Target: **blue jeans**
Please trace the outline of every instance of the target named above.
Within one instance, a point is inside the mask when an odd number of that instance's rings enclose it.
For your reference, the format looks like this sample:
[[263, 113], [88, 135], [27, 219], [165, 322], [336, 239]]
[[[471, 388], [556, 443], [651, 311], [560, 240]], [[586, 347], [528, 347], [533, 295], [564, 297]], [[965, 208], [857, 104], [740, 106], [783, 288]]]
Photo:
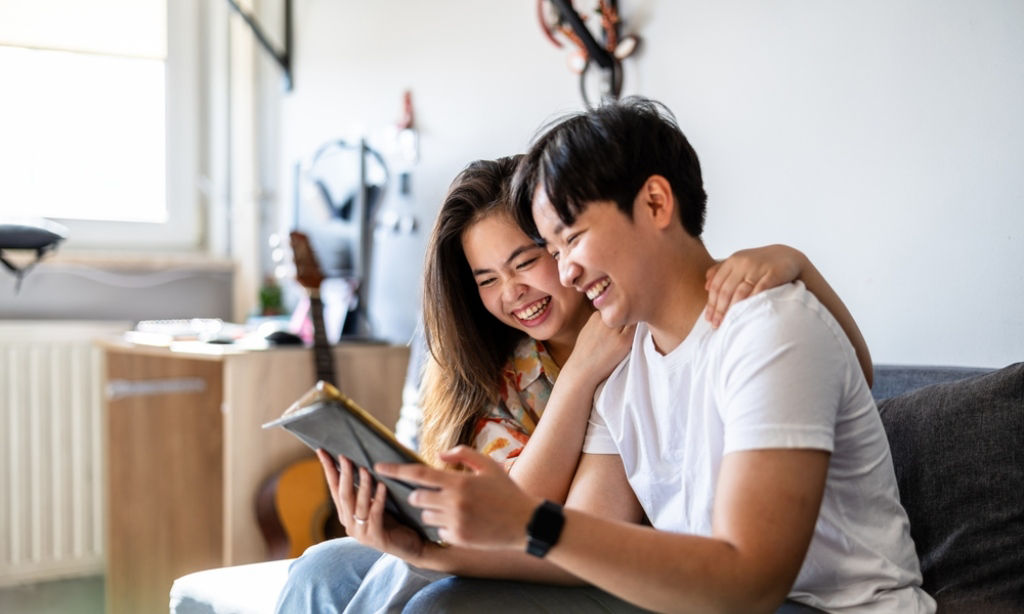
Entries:
[[569, 587], [503, 580], [489, 580], [455, 577], [450, 577], [433, 583], [421, 590], [411, 599], [403, 610], [404, 614], [475, 614], [483, 612], [489, 614], [521, 614], [525, 612], [551, 614], [587, 614], [596, 613], [619, 614], [641, 614], [649, 611], [630, 604], [612, 595], [594, 587]]
[[448, 576], [440, 573], [416, 568], [393, 556], [385, 555], [350, 538], [343, 538], [324, 542], [311, 547], [291, 565], [287, 581], [279, 596], [276, 611], [280, 614], [345, 614], [400, 613], [406, 602], [418, 591], [432, 582]]
[[277, 614], [397, 614], [403, 612], [419, 612], [430, 613], [444, 611], [486, 612], [490, 614], [537, 612], [608, 612], [618, 614], [634, 614], [644, 611], [598, 589], [590, 587], [565, 587], [509, 581], [463, 579], [414, 567], [393, 556], [383, 554], [350, 538], [342, 538], [321, 543], [310, 548], [291, 565], [287, 581], [278, 598]]
[[[488, 580], [456, 577], [414, 567], [391, 555], [385, 555], [350, 538], [327, 541], [311, 547], [290, 566], [288, 579], [279, 597], [276, 611], [280, 614], [399, 614], [456, 614], [485, 612], [489, 614], [519, 614], [523, 612], [582, 614], [601, 612], [613, 614], [637, 614], [645, 611], [595, 587], [569, 587], [503, 580]], [[777, 614], [810, 614], [819, 610], [788, 603]]]
[[[525, 612], [550, 614], [631, 613], [649, 612], [593, 587], [565, 587], [510, 581], [450, 577], [433, 583], [416, 593], [403, 610], [404, 614], [475, 614], [483, 611], [489, 614], [519, 614]], [[819, 609], [788, 601], [776, 610], [776, 614], [824, 614]]]

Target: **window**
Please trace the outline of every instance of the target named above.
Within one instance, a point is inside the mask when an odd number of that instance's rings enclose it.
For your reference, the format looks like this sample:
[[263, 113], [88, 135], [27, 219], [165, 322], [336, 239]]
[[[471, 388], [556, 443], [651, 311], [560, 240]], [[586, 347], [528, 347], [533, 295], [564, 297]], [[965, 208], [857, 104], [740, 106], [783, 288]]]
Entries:
[[198, 105], [194, 0], [5, 0], [0, 3], [0, 82], [5, 84], [0, 109], [0, 217], [42, 216], [57, 220], [70, 228], [69, 246], [191, 248], [198, 246], [198, 208], [196, 184]]

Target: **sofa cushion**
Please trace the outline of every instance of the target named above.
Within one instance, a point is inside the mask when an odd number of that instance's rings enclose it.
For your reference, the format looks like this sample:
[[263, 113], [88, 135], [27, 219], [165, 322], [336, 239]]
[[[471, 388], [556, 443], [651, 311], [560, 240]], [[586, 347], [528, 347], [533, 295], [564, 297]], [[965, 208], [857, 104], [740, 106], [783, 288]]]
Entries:
[[911, 531], [921, 562], [925, 590], [935, 597], [944, 612], [983, 611], [987, 612], [1020, 611], [1024, 604], [1024, 415], [1024, 363], [1018, 363], [994, 372], [954, 382], [938, 384], [879, 402], [879, 409], [889, 438], [901, 499], [910, 519]]

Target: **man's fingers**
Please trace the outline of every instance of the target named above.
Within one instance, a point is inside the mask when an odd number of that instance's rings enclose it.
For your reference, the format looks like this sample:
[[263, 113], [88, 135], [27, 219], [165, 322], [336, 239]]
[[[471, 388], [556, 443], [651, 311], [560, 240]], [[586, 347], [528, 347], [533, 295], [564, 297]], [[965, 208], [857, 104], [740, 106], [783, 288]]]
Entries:
[[[443, 488], [459, 478], [459, 474], [414, 463], [406, 464], [380, 463], [375, 466], [375, 470], [384, 476], [435, 488]], [[470, 447], [465, 445], [461, 445], [440, 454], [441, 459], [448, 463], [455, 464], [462, 464], [476, 472], [491, 470], [498, 466], [493, 460]]]
[[440, 458], [446, 462], [455, 465], [462, 464], [474, 472], [479, 473], [493, 470], [498, 467], [497, 463], [489, 457], [466, 445], [460, 445], [440, 454]]
[[438, 510], [450, 505], [451, 499], [451, 495], [445, 491], [437, 489], [425, 488], [421, 488], [413, 491], [410, 495], [408, 500], [413, 505], [424, 510], [431, 509]]
[[412, 463], [408, 464], [380, 463], [375, 465], [375, 469], [380, 475], [421, 485], [440, 488], [447, 484], [450, 478], [445, 471], [432, 468], [425, 465]]
[[442, 512], [428, 509], [428, 510], [421, 510], [421, 521], [426, 525], [435, 527], [442, 530], [445, 530], [444, 521], [444, 516]]

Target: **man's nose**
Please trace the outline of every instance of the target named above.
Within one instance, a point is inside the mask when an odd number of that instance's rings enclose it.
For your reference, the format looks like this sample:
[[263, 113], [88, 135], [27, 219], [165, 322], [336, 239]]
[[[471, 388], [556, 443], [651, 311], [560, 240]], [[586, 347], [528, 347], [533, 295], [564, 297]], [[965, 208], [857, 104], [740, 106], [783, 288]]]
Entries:
[[581, 267], [568, 258], [564, 258], [559, 261], [559, 271], [560, 281], [563, 286], [573, 288], [578, 280], [582, 270]]

